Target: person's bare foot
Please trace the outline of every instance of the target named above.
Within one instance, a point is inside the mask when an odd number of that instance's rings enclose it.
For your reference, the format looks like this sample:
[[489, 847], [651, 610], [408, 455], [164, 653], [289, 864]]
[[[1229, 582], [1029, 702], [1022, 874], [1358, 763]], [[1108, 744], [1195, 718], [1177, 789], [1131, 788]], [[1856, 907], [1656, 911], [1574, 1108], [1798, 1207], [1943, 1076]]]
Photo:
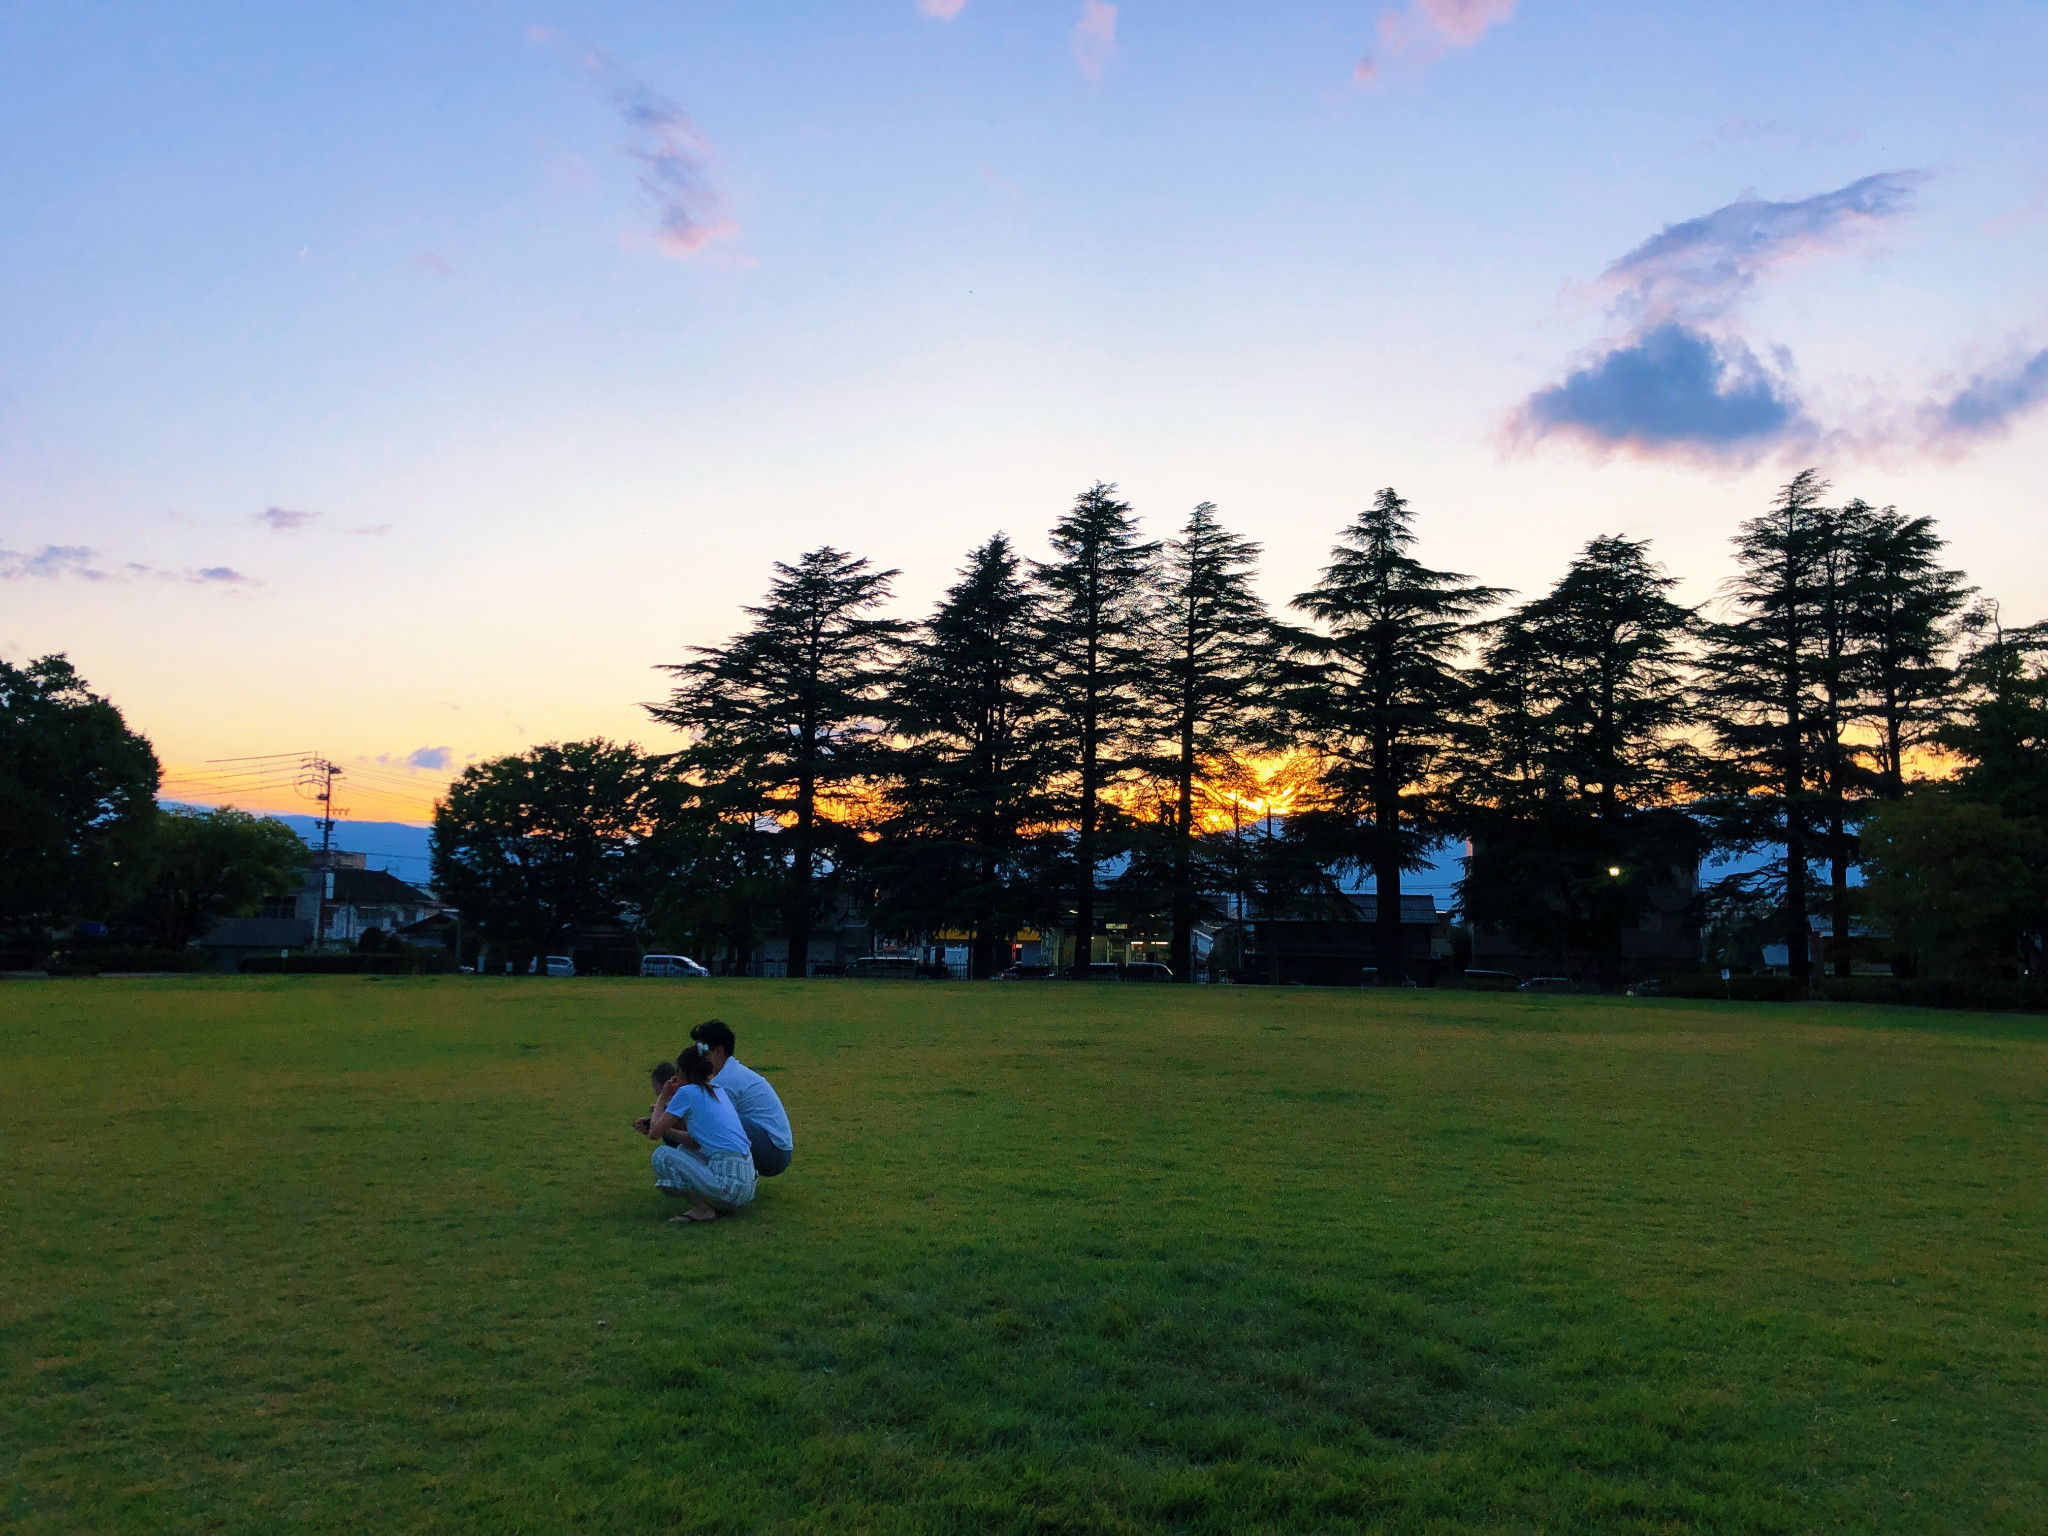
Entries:
[[700, 1203], [692, 1206], [690, 1210], [680, 1215], [669, 1218], [671, 1223], [695, 1222], [709, 1222], [715, 1220], [718, 1214], [714, 1209]]

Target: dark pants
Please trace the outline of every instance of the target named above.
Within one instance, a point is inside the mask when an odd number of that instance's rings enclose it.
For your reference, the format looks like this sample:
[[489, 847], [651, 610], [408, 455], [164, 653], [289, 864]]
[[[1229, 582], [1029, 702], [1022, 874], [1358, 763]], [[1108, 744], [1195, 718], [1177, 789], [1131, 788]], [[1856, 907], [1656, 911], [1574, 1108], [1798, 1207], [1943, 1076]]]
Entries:
[[743, 1123], [752, 1148], [752, 1156], [757, 1176], [772, 1177], [779, 1175], [789, 1167], [793, 1153], [775, 1146], [765, 1128], [756, 1123]]

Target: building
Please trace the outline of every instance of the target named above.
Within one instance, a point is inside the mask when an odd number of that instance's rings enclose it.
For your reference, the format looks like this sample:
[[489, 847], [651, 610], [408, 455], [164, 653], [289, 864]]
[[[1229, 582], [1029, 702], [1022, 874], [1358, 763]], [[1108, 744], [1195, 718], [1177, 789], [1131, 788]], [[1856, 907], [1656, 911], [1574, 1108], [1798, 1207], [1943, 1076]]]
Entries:
[[[1247, 904], [1245, 917], [1222, 924], [1214, 937], [1212, 955], [1224, 957], [1224, 968], [1239, 980], [1281, 985], [1360, 986], [1377, 970], [1379, 898], [1375, 893], [1349, 893], [1327, 916], [1268, 919], [1262, 916], [1256, 900]], [[1452, 951], [1449, 914], [1438, 909], [1433, 895], [1404, 893], [1400, 899], [1402, 951], [1408, 978], [1426, 986], [1449, 966]]]
[[223, 919], [196, 942], [196, 946], [206, 958], [211, 969], [228, 973], [237, 973], [243, 960], [258, 956], [273, 956], [306, 951], [313, 939], [313, 924], [305, 919], [291, 916], [258, 916]]
[[[1636, 925], [1624, 929], [1620, 936], [1622, 980], [1635, 980], [1664, 971], [1697, 968], [1703, 956], [1697, 869], [1673, 872], [1675, 878], [1651, 890], [1649, 908]], [[1471, 968], [1505, 971], [1527, 977], [1539, 975], [1589, 979], [1598, 971], [1598, 957], [1590, 953], [1574, 954], [1534, 949], [1521, 945], [1502, 931], [1475, 924], [1472, 928]]]
[[386, 871], [367, 869], [365, 854], [334, 850], [323, 855], [317, 852], [298, 892], [265, 903], [262, 915], [267, 918], [295, 918], [309, 923], [316, 944], [351, 946], [372, 927], [390, 935], [447, 910], [444, 903]]

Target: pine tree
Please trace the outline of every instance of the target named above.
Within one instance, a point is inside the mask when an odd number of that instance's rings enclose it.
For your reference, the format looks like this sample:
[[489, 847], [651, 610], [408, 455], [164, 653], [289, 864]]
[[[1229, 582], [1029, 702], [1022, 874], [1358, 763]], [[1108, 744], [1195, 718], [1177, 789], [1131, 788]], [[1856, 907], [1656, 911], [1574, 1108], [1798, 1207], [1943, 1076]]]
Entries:
[[1729, 586], [1730, 618], [1707, 629], [1706, 696], [1717, 748], [1719, 837], [1729, 847], [1781, 846], [1784, 851], [1780, 882], [1781, 918], [1791, 974], [1802, 987], [1809, 975], [1808, 861], [1812, 856], [1820, 760], [1815, 739], [1824, 722], [1823, 688], [1827, 666], [1821, 596], [1824, 557], [1833, 532], [1831, 513], [1821, 503], [1829, 486], [1810, 468], [1783, 486], [1768, 512], [1743, 524], [1735, 542], [1739, 573]]
[[1296, 632], [1291, 641], [1307, 675], [1293, 690], [1297, 715], [1327, 763], [1324, 782], [1332, 811], [1360, 834], [1349, 857], [1373, 870], [1377, 895], [1377, 981], [1398, 986], [1406, 976], [1400, 929], [1400, 886], [1402, 870], [1416, 867], [1453, 820], [1446, 784], [1473, 741], [1466, 719], [1473, 690], [1456, 663], [1475, 615], [1504, 594], [1498, 589], [1474, 585], [1464, 576], [1425, 568], [1407, 553], [1414, 540], [1407, 502], [1387, 487], [1342, 536], [1320, 581], [1292, 604], [1320, 625], [1320, 632]]
[[1862, 575], [1858, 556], [1862, 523], [1870, 508], [1858, 500], [1839, 508], [1818, 508], [1813, 562], [1814, 616], [1818, 636], [1814, 668], [1819, 703], [1814, 732], [1814, 814], [1820, 846], [1829, 866], [1830, 952], [1836, 975], [1850, 975], [1851, 869], [1857, 859], [1856, 810], [1871, 788], [1862, 750], [1850, 737], [1860, 698], [1858, 642], [1861, 623]]
[[1944, 545], [1929, 517], [1907, 517], [1891, 506], [1875, 510], [1858, 501], [1845, 510], [1855, 513], [1856, 568], [1858, 585], [1856, 638], [1861, 721], [1877, 735], [1872, 755], [1878, 796], [1893, 800], [1904, 794], [1907, 755], [1930, 740], [1948, 719], [1957, 676], [1947, 660], [1956, 637], [1955, 624], [1972, 595], [1963, 573], [1938, 565]]
[[679, 680], [668, 704], [649, 707], [653, 717], [684, 732], [688, 743], [675, 759], [676, 768], [698, 783], [714, 814], [752, 827], [769, 817], [782, 825], [784, 885], [783, 920], [788, 936], [788, 975], [807, 976], [811, 931], [820, 909], [820, 877], [842, 869], [867, 784], [879, 765], [877, 704], [886, 659], [905, 626], [873, 615], [888, 596], [896, 571], [873, 571], [866, 560], [823, 545], [792, 566], [779, 562], [764, 604], [744, 609], [753, 624], [721, 648], [693, 647], [693, 659], [663, 667]]
[[1172, 794], [1163, 821], [1169, 834], [1168, 881], [1172, 929], [1171, 966], [1176, 980], [1193, 981], [1193, 931], [1198, 912], [1200, 880], [1196, 852], [1198, 781], [1209, 772], [1226, 773], [1240, 751], [1272, 740], [1271, 718], [1260, 696], [1271, 680], [1274, 659], [1272, 627], [1264, 605], [1250, 586], [1260, 546], [1227, 531], [1215, 518], [1213, 503], [1197, 505], [1178, 537], [1168, 543], [1161, 573], [1154, 642], [1166, 696], [1163, 723], [1169, 733], [1161, 764]]
[[1006, 536], [999, 533], [971, 553], [959, 579], [909, 645], [888, 697], [889, 720], [901, 743], [893, 758], [887, 816], [877, 857], [890, 875], [886, 904], [926, 927], [957, 926], [972, 932], [971, 975], [978, 979], [995, 973], [998, 944], [1022, 925], [1029, 901], [1022, 862], [1028, 830], [1043, 817], [1036, 803], [1040, 762], [1032, 732], [1039, 704], [1031, 673], [1036, 657], [1036, 604], [1021, 575], [1021, 563]]
[[1470, 790], [1473, 856], [1463, 890], [1466, 914], [1478, 923], [1506, 930], [1533, 948], [1593, 952], [1604, 984], [1618, 980], [1622, 929], [1647, 911], [1655, 887], [1670, 880], [1697, 852], [1694, 823], [1673, 805], [1691, 768], [1682, 732], [1692, 717], [1685, 650], [1696, 619], [1668, 596], [1676, 582], [1649, 559], [1647, 542], [1605, 536], [1591, 541], [1551, 592], [1517, 608], [1492, 628], [1479, 681], [1487, 746]]
[[1158, 544], [1140, 540], [1130, 506], [1114, 497], [1115, 486], [1099, 482], [1082, 494], [1051, 533], [1053, 560], [1033, 563], [1034, 586], [1040, 602], [1038, 670], [1046, 705], [1041, 734], [1047, 757], [1049, 801], [1057, 817], [1072, 830], [1075, 975], [1088, 975], [1097, 906], [1097, 876], [1101, 861], [1115, 850], [1105, 838], [1122, 820], [1107, 793], [1142, 776], [1146, 763], [1147, 732], [1153, 716], [1147, 648], [1148, 598]]

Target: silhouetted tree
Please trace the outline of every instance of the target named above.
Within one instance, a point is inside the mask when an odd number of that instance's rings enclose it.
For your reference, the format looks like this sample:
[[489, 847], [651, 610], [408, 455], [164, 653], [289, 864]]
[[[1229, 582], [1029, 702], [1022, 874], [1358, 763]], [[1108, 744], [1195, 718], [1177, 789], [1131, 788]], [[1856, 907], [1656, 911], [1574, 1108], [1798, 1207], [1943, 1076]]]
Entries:
[[1115, 486], [1099, 482], [1083, 493], [1051, 533], [1052, 560], [1034, 563], [1034, 583], [1040, 603], [1038, 676], [1046, 705], [1042, 728], [1048, 774], [1046, 789], [1057, 820], [1071, 828], [1076, 975], [1086, 976], [1095, 928], [1098, 866], [1113, 851], [1103, 835], [1123, 820], [1105, 792], [1139, 778], [1146, 767], [1147, 732], [1156, 716], [1146, 637], [1151, 573], [1160, 546], [1139, 539], [1130, 506], [1114, 497]]
[[148, 879], [133, 919], [160, 945], [176, 949], [205, 933], [217, 918], [247, 914], [266, 898], [288, 894], [312, 859], [307, 845], [289, 826], [274, 817], [258, 816], [229, 807], [203, 810], [170, 807], [157, 818], [143, 863]]
[[1486, 744], [1467, 785], [1473, 852], [1461, 895], [1472, 921], [1503, 930], [1531, 949], [1593, 954], [1605, 984], [1618, 980], [1622, 930], [1647, 912], [1656, 888], [1682, 876], [1697, 856], [1697, 828], [1674, 804], [1694, 766], [1683, 734], [1692, 719], [1686, 651], [1695, 616], [1668, 596], [1676, 581], [1649, 560], [1647, 542], [1605, 536], [1591, 541], [1550, 593], [1516, 608], [1492, 628], [1479, 679]]
[[1021, 576], [1021, 561], [1000, 532], [970, 554], [968, 564], [908, 646], [888, 693], [886, 713], [901, 744], [893, 755], [880, 845], [874, 853], [884, 909], [916, 928], [958, 927], [972, 934], [970, 973], [984, 978], [996, 970], [997, 948], [1030, 914], [1032, 889], [1024, 856], [1027, 833], [1046, 819], [1038, 785], [1044, 766], [1033, 731], [1040, 699], [1032, 674], [1038, 655], [1037, 605]]
[[1906, 755], [1930, 740], [1950, 717], [1956, 676], [1949, 658], [1957, 636], [1955, 626], [1972, 593], [1963, 574], [1938, 564], [1945, 542], [1936, 534], [1932, 518], [1906, 516], [1890, 506], [1875, 510], [1858, 501], [1845, 510], [1853, 512], [1857, 578], [1856, 631], [1860, 718], [1876, 734], [1872, 754], [1878, 796], [1893, 799], [1904, 793]]
[[1203, 880], [1198, 858], [1197, 785], [1204, 773], [1225, 771], [1243, 749], [1274, 742], [1273, 718], [1261, 701], [1271, 682], [1275, 659], [1273, 628], [1263, 603], [1250, 586], [1260, 546], [1227, 531], [1215, 518], [1213, 503], [1197, 505], [1178, 536], [1165, 546], [1154, 633], [1164, 710], [1161, 721], [1168, 734], [1164, 768], [1172, 793], [1161, 822], [1168, 834], [1168, 892], [1172, 925], [1171, 964], [1176, 980], [1193, 981], [1193, 935]]
[[1400, 931], [1400, 874], [1423, 863], [1428, 849], [1454, 821], [1447, 780], [1474, 742], [1467, 720], [1472, 688], [1456, 664], [1474, 615], [1503, 595], [1500, 589], [1474, 585], [1464, 576], [1425, 568], [1407, 552], [1415, 541], [1407, 502], [1387, 487], [1342, 536], [1319, 582], [1293, 602], [1321, 626], [1319, 631], [1296, 631], [1290, 639], [1306, 675], [1293, 690], [1296, 715], [1327, 765], [1324, 776], [1329, 808], [1356, 839], [1336, 851], [1373, 870], [1377, 895], [1377, 979], [1381, 985], [1399, 985], [1407, 976]]
[[1717, 747], [1719, 837], [1730, 847], [1776, 844], [1784, 849], [1780, 880], [1781, 907], [1789, 970], [1802, 987], [1810, 973], [1808, 863], [1814, 852], [1814, 820], [1822, 762], [1815, 740], [1825, 725], [1826, 633], [1822, 609], [1825, 559], [1834, 536], [1833, 517], [1821, 503], [1828, 484], [1809, 468], [1784, 485], [1768, 512], [1743, 524], [1735, 542], [1739, 574], [1728, 587], [1730, 618], [1707, 628], [1705, 700]]
[[504, 947], [510, 959], [524, 947], [541, 956], [579, 925], [618, 920], [626, 898], [625, 883], [634, 849], [647, 829], [645, 764], [636, 747], [600, 739], [538, 746], [520, 754], [471, 765], [456, 778], [436, 806], [430, 846], [434, 887], [484, 932], [486, 944]]
[[140, 859], [155, 821], [159, 766], [148, 740], [129, 729], [118, 708], [94, 693], [60, 653], [18, 667], [0, 660], [0, 927], [30, 940], [84, 917], [105, 918], [131, 895], [144, 871]]
[[852, 823], [880, 763], [878, 707], [888, 654], [906, 626], [873, 613], [887, 599], [896, 571], [873, 571], [865, 560], [823, 545], [793, 566], [778, 562], [765, 603], [745, 609], [753, 624], [721, 648], [692, 647], [693, 659], [663, 667], [679, 680], [667, 704], [649, 707], [652, 716], [684, 733], [687, 743], [675, 760], [677, 769], [697, 784], [714, 815], [757, 823], [768, 817], [780, 825], [786, 884], [781, 916], [788, 935], [788, 975], [808, 976], [810, 936], [821, 905], [821, 875], [837, 874], [856, 839]]

